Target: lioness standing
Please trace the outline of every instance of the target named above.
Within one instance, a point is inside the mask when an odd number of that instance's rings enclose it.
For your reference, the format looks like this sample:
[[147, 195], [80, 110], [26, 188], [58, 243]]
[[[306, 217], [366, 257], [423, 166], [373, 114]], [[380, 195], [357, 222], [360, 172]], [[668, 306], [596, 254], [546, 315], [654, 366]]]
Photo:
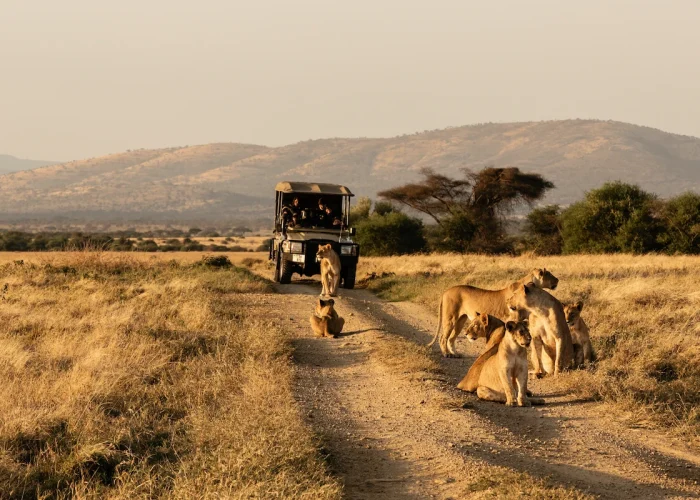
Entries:
[[579, 301], [572, 304], [568, 304], [564, 306], [565, 317], [571, 333], [574, 350], [574, 366], [578, 368], [582, 367], [587, 363], [591, 363], [595, 358], [590, 338], [589, 329], [580, 315], [583, 307], [583, 302]]
[[545, 291], [531, 284], [519, 285], [519, 287], [507, 301], [509, 309], [520, 316], [521, 311], [529, 314], [529, 327], [532, 337], [532, 361], [535, 375], [540, 376], [544, 374], [556, 374], [570, 367], [573, 357], [573, 347], [571, 335], [565, 316], [562, 304], [554, 297]]
[[509, 321], [505, 326], [505, 335], [499, 344], [491, 349], [497, 349], [497, 353], [489, 357], [484, 363], [479, 375], [478, 384], [476, 391], [479, 398], [485, 400], [504, 403], [508, 406], [530, 406], [534, 404], [544, 404], [544, 400], [527, 397], [528, 370], [527, 349], [531, 342], [531, 335], [525, 323]]
[[344, 319], [338, 315], [334, 308], [334, 299], [325, 300], [319, 299], [318, 303], [315, 308], [315, 313], [309, 318], [312, 329], [318, 337], [330, 337], [334, 338], [341, 333], [344, 323]]
[[334, 297], [337, 296], [337, 290], [339, 283], [341, 274], [341, 265], [339, 256], [332, 248], [331, 244], [319, 246], [317, 252], [317, 260], [320, 260], [322, 291], [322, 295]]
[[473, 320], [478, 312], [482, 315], [491, 315], [497, 318], [506, 319], [510, 316], [506, 301], [518, 287], [526, 283], [531, 283], [540, 288], [548, 288], [554, 290], [558, 284], [558, 279], [545, 269], [534, 269], [520, 280], [500, 290], [486, 290], [467, 285], [452, 286], [443, 293], [440, 303], [437, 329], [434, 337], [428, 346], [432, 346], [440, 337], [439, 345], [443, 356], [448, 357], [456, 356], [454, 344], [466, 321]]

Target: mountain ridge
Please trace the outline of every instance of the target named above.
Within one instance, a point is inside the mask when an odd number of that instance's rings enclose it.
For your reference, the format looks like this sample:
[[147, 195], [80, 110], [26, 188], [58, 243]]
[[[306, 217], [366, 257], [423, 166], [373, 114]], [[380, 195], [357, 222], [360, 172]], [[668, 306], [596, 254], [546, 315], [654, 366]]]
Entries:
[[0, 154], [0, 175], [19, 171], [32, 169], [54, 164], [59, 162], [26, 159], [18, 158], [14, 156], [6, 154]]
[[622, 122], [593, 120], [561, 120], [541, 122], [491, 123], [462, 126], [385, 138], [338, 138], [316, 139], [278, 147], [233, 143], [216, 143], [192, 146], [137, 150], [47, 166], [0, 176], [0, 212], [10, 219], [70, 213], [77, 218], [99, 212], [105, 215], [163, 218], [218, 217], [222, 213], [238, 218], [269, 215], [274, 186], [279, 180], [301, 180], [347, 184], [356, 194], [372, 196], [384, 189], [419, 179], [422, 167], [449, 175], [458, 175], [463, 168], [475, 170], [491, 165], [498, 167], [516, 166], [525, 171], [540, 173], [557, 186], [544, 201], [565, 204], [575, 202], [588, 190], [612, 179], [635, 183], [665, 198], [689, 190], [698, 191], [700, 184], [700, 139]]

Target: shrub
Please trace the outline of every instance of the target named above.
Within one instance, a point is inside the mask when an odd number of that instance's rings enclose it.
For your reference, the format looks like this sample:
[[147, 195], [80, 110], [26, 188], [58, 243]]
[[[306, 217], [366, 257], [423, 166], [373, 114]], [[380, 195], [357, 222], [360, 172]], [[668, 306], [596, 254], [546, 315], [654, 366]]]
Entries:
[[561, 254], [563, 245], [563, 240], [561, 230], [560, 213], [561, 213], [559, 205], [551, 205], [543, 207], [537, 208], [533, 210], [528, 214], [525, 226], [525, 234], [524, 243], [527, 249], [531, 250], [540, 255], [550, 255]]
[[670, 253], [679, 253], [700, 254], [700, 195], [688, 192], [671, 199], [665, 203], [661, 211], [661, 218], [665, 227], [659, 236], [659, 243]]
[[137, 251], [154, 252], [158, 250], [158, 246], [156, 242], [151, 239], [147, 239], [149, 240], [144, 240], [138, 243], [136, 249]]
[[408, 216], [400, 212], [393, 212], [383, 216], [375, 214], [357, 223], [357, 241], [361, 246], [361, 252], [365, 255], [374, 255], [378, 256], [414, 253], [425, 249], [426, 244], [423, 233], [423, 223], [419, 219]]
[[29, 248], [30, 236], [24, 233], [12, 231], [0, 236], [0, 250], [9, 251], [27, 251]]
[[386, 201], [376, 201], [374, 208], [374, 213], [381, 216], [386, 215], [393, 212], [398, 211], [396, 207], [390, 202]]
[[479, 226], [474, 222], [469, 214], [461, 212], [452, 216], [446, 217], [442, 220], [441, 224], [434, 226], [432, 231], [431, 246], [434, 250], [445, 252], [464, 252], [469, 251]]
[[349, 214], [350, 224], [354, 225], [360, 222], [359, 221], [367, 219], [369, 216], [372, 203], [369, 197], [360, 197], [355, 206], [352, 207]]
[[232, 263], [227, 256], [203, 256], [201, 262], [199, 263], [203, 266], [217, 268], [227, 268], [232, 267]]
[[594, 253], [617, 252], [642, 253], [660, 249], [657, 239], [661, 231], [661, 225], [655, 214], [658, 204], [655, 196], [642, 190], [637, 186], [616, 182], [604, 184], [601, 188], [587, 192], [584, 200], [573, 205], [562, 213], [563, 253]]
[[272, 239], [266, 239], [254, 250], [257, 252], [265, 252], [269, 250]]

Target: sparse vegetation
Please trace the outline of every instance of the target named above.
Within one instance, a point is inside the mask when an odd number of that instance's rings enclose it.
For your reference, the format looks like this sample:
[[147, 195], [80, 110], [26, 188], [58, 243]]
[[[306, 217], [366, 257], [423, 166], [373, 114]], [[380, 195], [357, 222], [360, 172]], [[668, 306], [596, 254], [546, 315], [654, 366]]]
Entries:
[[245, 498], [339, 498], [339, 484], [329, 477], [309, 430], [303, 425], [291, 394], [288, 334], [272, 319], [258, 316], [247, 294], [270, 291], [270, 283], [242, 268], [232, 267], [225, 257], [209, 257], [198, 266], [159, 261], [147, 263], [124, 254], [84, 253], [52, 255], [39, 264], [21, 261], [0, 265], [0, 282], [7, 284], [0, 303], [0, 362], [2, 417], [0, 428], [0, 490], [3, 498], [136, 498]]

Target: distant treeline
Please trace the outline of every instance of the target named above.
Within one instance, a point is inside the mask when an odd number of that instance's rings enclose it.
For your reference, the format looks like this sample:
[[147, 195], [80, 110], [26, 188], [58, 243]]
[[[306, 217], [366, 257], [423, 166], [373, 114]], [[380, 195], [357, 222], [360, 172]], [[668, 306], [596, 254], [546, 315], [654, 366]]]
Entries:
[[[267, 244], [261, 245], [255, 249], [246, 248], [239, 245], [231, 245], [235, 240], [229, 236], [222, 241], [230, 245], [197, 242], [188, 236], [182, 239], [174, 238], [167, 238], [159, 244], [151, 237], [141, 234], [129, 235], [115, 235], [96, 233], [65, 233], [55, 232], [32, 233], [17, 231], [0, 231], [0, 251], [60, 251], [83, 250], [126, 251], [164, 252], [185, 251], [206, 251], [227, 252], [264, 251], [268, 249]], [[212, 238], [219, 235], [211, 235]]]

